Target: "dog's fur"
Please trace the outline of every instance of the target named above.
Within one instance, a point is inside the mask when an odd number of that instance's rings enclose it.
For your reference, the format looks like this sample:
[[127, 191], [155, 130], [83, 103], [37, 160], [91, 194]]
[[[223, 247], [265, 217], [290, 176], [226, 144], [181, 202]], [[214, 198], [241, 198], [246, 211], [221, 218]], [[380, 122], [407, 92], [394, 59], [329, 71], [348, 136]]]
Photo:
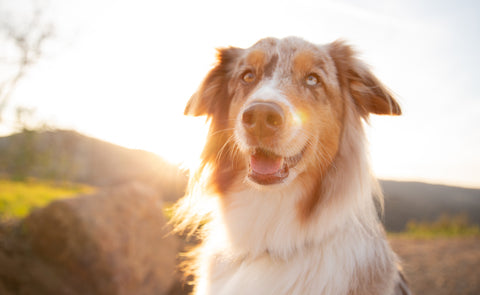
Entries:
[[377, 205], [382, 205], [381, 193], [370, 169], [362, 120], [367, 120], [370, 113], [392, 115], [400, 115], [401, 109], [390, 93], [355, 55], [352, 49], [341, 41], [319, 46], [294, 37], [282, 39], [266, 38], [246, 50], [232, 47], [219, 50], [218, 61], [187, 105], [185, 114], [197, 116], [207, 115], [210, 121], [210, 129], [200, 168], [191, 177], [187, 196], [179, 202], [175, 218], [177, 229], [198, 233], [204, 242], [191, 254], [194, 259], [189, 262], [195, 278], [195, 294], [273, 294], [377, 295], [410, 294], [398, 269], [396, 256], [390, 248], [376, 210]]

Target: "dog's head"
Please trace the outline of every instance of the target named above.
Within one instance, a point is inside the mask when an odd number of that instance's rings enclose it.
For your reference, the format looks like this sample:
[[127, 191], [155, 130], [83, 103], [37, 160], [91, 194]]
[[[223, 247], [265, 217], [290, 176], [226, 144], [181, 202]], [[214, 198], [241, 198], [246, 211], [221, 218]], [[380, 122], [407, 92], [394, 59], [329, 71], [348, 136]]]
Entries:
[[355, 58], [352, 49], [341, 41], [319, 46], [297, 38], [275, 39], [270, 38], [261, 40], [248, 49], [228, 48], [219, 50], [217, 64], [210, 72], [197, 92], [192, 96], [185, 110], [185, 114], [197, 116], [207, 115], [211, 121], [209, 139], [203, 153], [204, 165], [211, 164], [213, 168], [211, 181], [219, 191], [225, 190], [239, 177], [260, 186], [289, 183], [311, 168], [323, 175], [335, 160], [341, 140], [347, 109], [359, 118], [366, 118], [371, 113], [397, 115], [401, 113], [399, 105], [362, 62]]

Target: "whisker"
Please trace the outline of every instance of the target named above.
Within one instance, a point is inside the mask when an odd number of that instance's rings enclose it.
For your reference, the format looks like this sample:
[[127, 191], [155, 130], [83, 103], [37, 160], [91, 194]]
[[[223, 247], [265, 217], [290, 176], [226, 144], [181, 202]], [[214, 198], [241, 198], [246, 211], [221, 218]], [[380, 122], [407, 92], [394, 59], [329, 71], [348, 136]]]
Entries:
[[214, 136], [219, 134], [223, 132], [232, 131], [236, 130], [234, 129], [236, 128], [227, 128], [223, 129], [217, 130], [211, 134], [210, 135], [210, 136]]
[[233, 135], [231, 135], [225, 142], [219, 150], [219, 151], [216, 156], [216, 161], [220, 161], [225, 151], [225, 150], [229, 144], [232, 139], [233, 139]]

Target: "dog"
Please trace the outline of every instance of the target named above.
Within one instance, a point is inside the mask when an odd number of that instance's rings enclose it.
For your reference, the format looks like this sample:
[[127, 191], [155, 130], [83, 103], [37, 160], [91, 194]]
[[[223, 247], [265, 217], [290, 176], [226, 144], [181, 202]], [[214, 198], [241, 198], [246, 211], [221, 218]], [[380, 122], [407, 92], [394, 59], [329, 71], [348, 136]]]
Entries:
[[178, 202], [174, 219], [176, 230], [197, 235], [202, 242], [199, 247], [191, 251], [187, 263], [194, 276], [194, 294], [239, 295], [251, 294], [348, 295], [404, 295], [410, 293], [399, 267], [398, 259], [387, 242], [376, 208], [383, 206], [381, 191], [370, 169], [363, 126], [370, 114], [401, 115], [401, 108], [392, 95], [371, 72], [347, 43], [342, 40], [323, 45], [315, 45], [295, 36], [282, 39], [266, 38], [246, 49], [229, 47], [218, 50], [217, 62], [186, 106], [185, 115], [207, 116], [210, 124], [208, 136], [198, 169], [191, 174], [186, 196]]

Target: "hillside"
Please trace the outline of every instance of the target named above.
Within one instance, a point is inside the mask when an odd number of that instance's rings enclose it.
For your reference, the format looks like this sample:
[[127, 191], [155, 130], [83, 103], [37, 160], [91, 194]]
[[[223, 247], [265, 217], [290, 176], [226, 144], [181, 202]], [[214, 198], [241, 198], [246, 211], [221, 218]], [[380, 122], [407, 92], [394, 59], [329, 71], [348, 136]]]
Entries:
[[129, 149], [80, 134], [74, 131], [58, 130], [42, 132], [26, 132], [5, 137], [0, 137], [0, 175], [6, 175], [16, 178], [32, 177], [52, 179], [61, 181], [65, 180], [103, 187], [115, 185], [134, 180], [141, 181], [162, 190], [167, 200], [173, 201], [182, 195], [186, 182], [186, 176], [177, 167], [166, 162], [156, 155], [147, 151]]
[[480, 225], [480, 190], [449, 186], [428, 184], [427, 183], [413, 182], [381, 181], [381, 185], [385, 196], [385, 222], [387, 230], [392, 231], [400, 231], [404, 229], [406, 224], [409, 220], [424, 221], [433, 221], [443, 214], [454, 216], [462, 214], [466, 214], [471, 222]]
[[[186, 175], [175, 166], [167, 163], [155, 154], [140, 150], [132, 150], [93, 138], [88, 137], [73, 131], [58, 130], [54, 131], [36, 133], [30, 132], [0, 138], [0, 175], [19, 176], [30, 176], [80, 182], [97, 186], [111, 186], [134, 180], [142, 181], [162, 191], [166, 201], [172, 202], [183, 194], [186, 183]], [[388, 231], [402, 231], [409, 220], [432, 221], [442, 214], [447, 213], [451, 215], [466, 214], [473, 223], [480, 224], [480, 190], [415, 182], [380, 181], [385, 195], [385, 223]]]

